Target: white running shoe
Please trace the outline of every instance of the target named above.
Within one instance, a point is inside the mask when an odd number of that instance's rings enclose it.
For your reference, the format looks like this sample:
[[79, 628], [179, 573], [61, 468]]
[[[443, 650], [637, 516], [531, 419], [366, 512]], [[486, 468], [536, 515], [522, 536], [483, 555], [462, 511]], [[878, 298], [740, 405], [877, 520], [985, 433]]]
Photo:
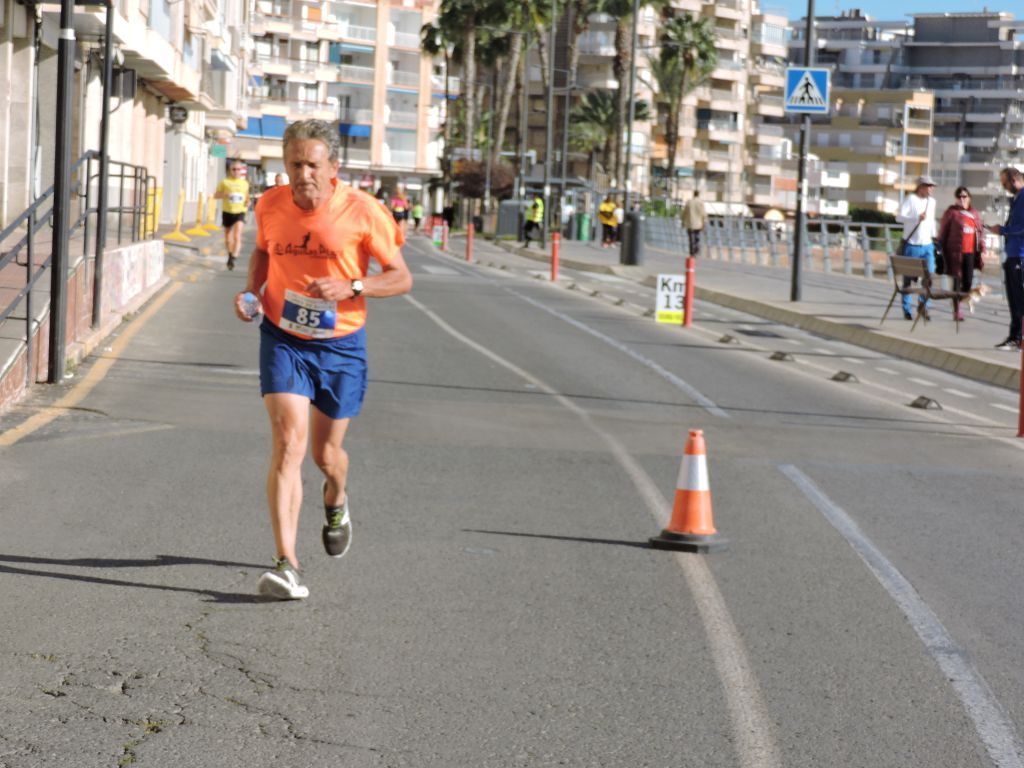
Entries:
[[263, 573], [258, 582], [258, 592], [265, 596], [280, 600], [306, 599], [309, 595], [309, 589], [301, 583], [299, 574], [286, 558], [275, 558], [275, 567]]

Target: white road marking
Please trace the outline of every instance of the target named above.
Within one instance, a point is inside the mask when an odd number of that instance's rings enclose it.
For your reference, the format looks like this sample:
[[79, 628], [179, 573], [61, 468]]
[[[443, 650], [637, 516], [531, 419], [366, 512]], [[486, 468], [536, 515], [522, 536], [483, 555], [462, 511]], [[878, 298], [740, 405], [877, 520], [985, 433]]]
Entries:
[[[771, 720], [739, 634], [705, 558], [677, 553], [675, 558], [683, 572], [704, 624], [711, 656], [723, 686], [723, 693], [732, 721], [732, 729], [741, 768], [781, 768], [782, 762], [774, 739]], [[612, 455], [632, 481], [657, 525], [662, 528], [668, 525], [670, 505], [654, 482], [619, 440], [596, 424], [588, 412], [535, 376], [458, 331], [414, 298], [405, 294], [405, 299], [419, 309], [445, 332], [543, 391], [576, 416], [605, 443]]]
[[628, 282], [619, 276], [601, 273], [591, 272], [586, 272], [586, 278], [597, 280], [602, 282], [617, 283], [624, 283]]
[[816, 353], [822, 354], [828, 356], [834, 356], [834, 354], [831, 350], [822, 348], [813, 348], [812, 351]]
[[848, 542], [901, 610], [933, 659], [949, 682], [963, 705], [990, 757], [998, 768], [1022, 768], [1021, 754], [1014, 726], [982, 675], [970, 661], [965, 649], [958, 646], [932, 610], [910, 583], [861, 530], [854, 520], [824, 494], [810, 478], [793, 465], [784, 465], [779, 468], [800, 490]]
[[861, 359], [850, 357], [843, 357], [842, 359], [853, 364], [862, 364], [865, 362]]
[[912, 377], [908, 377], [908, 381], [921, 385], [921, 386], [934, 387], [938, 386], [936, 383], [926, 380], [919, 378]]
[[462, 273], [449, 267], [423, 264], [419, 264], [418, 266], [430, 274], [437, 275], [454, 276], [463, 274]]
[[1020, 412], [1018, 407], [1013, 407], [998, 403], [992, 403], [992, 407], [1016, 414]]
[[952, 388], [943, 388], [945, 392], [964, 398], [969, 399], [973, 399], [976, 397], [974, 395]]
[[875, 370], [881, 373], [891, 375], [899, 375], [898, 372], [888, 368], [882, 367], [876, 367]]
[[703, 408], [709, 413], [720, 418], [730, 418], [728, 413], [716, 405], [713, 401], [687, 382], [670, 372], [654, 361], [640, 354], [626, 345], [564, 314], [513, 290], [505, 288], [512, 294], [524, 301], [540, 309], [601, 340], [651, 369], [670, 382]]
[[801, 340], [793, 338], [784, 338], [783, 340], [794, 345], [803, 346], [804, 342]]

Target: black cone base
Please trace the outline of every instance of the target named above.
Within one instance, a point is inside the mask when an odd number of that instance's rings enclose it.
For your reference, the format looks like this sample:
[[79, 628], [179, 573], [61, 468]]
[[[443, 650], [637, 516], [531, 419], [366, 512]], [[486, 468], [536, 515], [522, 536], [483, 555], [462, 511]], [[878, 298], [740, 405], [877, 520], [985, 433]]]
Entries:
[[686, 534], [672, 532], [665, 528], [660, 535], [649, 539], [649, 543], [652, 548], [658, 549], [699, 553], [709, 553], [723, 551], [728, 549], [728, 541], [718, 534], [710, 535]]

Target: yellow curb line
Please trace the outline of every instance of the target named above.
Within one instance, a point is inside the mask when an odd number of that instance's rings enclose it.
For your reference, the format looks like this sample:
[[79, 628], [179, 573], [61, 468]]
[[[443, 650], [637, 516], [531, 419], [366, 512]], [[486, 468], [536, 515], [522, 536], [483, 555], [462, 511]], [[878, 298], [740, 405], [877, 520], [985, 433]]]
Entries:
[[8, 447], [50, 423], [83, 400], [105, 377], [127, 345], [164, 304], [182, 287], [182, 283], [174, 283], [160, 296], [153, 301], [144, 311], [129, 322], [125, 330], [111, 345], [111, 352], [98, 360], [85, 377], [66, 394], [51, 405], [46, 407], [20, 424], [0, 434], [0, 447]]

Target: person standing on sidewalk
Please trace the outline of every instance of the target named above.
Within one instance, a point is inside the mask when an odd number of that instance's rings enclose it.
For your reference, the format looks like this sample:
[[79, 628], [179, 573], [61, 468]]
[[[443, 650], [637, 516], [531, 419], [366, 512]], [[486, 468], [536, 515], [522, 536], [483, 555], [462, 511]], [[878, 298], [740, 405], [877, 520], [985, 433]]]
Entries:
[[[984, 229], [979, 212], [973, 207], [970, 192], [965, 186], [956, 188], [955, 195], [956, 202], [948, 207], [942, 218], [939, 229], [938, 243], [945, 257], [947, 274], [953, 279], [954, 291], [958, 293], [969, 293], [972, 287], [975, 268], [983, 270], [984, 238]], [[958, 321], [964, 320], [964, 315], [959, 298], [953, 298], [954, 319]]]
[[[923, 259], [930, 274], [935, 272], [935, 259], [934, 240], [937, 234], [935, 220], [936, 204], [931, 195], [935, 184], [929, 175], [918, 177], [914, 194], [906, 197], [901, 207], [897, 220], [903, 224], [903, 237], [906, 243], [903, 255], [907, 257]], [[903, 294], [902, 301], [904, 319], [913, 320], [911, 295]], [[928, 306], [921, 298], [919, 308], [924, 318], [928, 320]], [[904, 278], [904, 288], [908, 288], [915, 278]]]
[[[255, 319], [244, 292], [256, 294], [264, 317], [260, 327], [260, 385], [272, 432], [272, 454], [266, 487], [276, 550], [275, 566], [260, 576], [258, 592], [275, 599], [302, 599], [310, 593], [301, 580], [296, 542], [302, 498], [301, 467], [311, 432], [313, 459], [325, 477], [321, 499], [327, 520], [322, 531], [323, 546], [331, 557], [344, 556], [352, 536], [347, 489], [349, 458], [342, 445], [351, 419], [359, 413], [367, 384], [365, 335], [366, 299], [396, 296], [410, 291], [413, 280], [399, 249], [405, 240], [391, 214], [372, 197], [338, 181], [340, 143], [336, 127], [327, 121], [307, 120], [289, 125], [283, 136], [283, 154], [291, 185], [269, 189], [256, 207], [257, 243], [251, 257], [246, 289], [235, 297], [236, 316], [245, 321]], [[368, 277], [371, 258], [379, 263], [382, 272]]]
[[229, 176], [219, 182], [214, 197], [222, 202], [222, 226], [224, 230], [225, 244], [228, 256], [227, 261], [227, 270], [233, 270], [241, 247], [242, 232], [245, 222], [245, 216], [250, 200], [249, 184], [246, 178], [246, 165], [240, 160], [231, 160], [229, 167]]
[[615, 211], [616, 205], [611, 196], [607, 196], [600, 205], [598, 211], [598, 216], [602, 229], [602, 248], [609, 248], [616, 240], [616, 233], [617, 221], [615, 215]]
[[1022, 318], [1024, 318], [1024, 273], [1022, 273], [1022, 261], [1024, 254], [1024, 177], [1018, 169], [1011, 166], [1003, 169], [1000, 173], [1000, 182], [1005, 191], [1013, 197], [1005, 225], [995, 225], [990, 228], [991, 233], [1004, 236], [1005, 259], [1003, 265], [1007, 299], [1011, 316], [1008, 337], [995, 348], [1002, 350], [1020, 350], [1022, 335]]
[[544, 214], [544, 199], [539, 195], [535, 195], [533, 201], [526, 214], [526, 221], [524, 229], [524, 237], [525, 243], [524, 247], [529, 248], [532, 233], [536, 230], [540, 230], [542, 226]]
[[695, 258], [699, 253], [701, 234], [705, 224], [706, 215], [704, 205], [699, 196], [699, 190], [695, 190], [692, 199], [685, 204], [682, 213], [682, 225], [687, 230], [689, 239], [689, 254]]

